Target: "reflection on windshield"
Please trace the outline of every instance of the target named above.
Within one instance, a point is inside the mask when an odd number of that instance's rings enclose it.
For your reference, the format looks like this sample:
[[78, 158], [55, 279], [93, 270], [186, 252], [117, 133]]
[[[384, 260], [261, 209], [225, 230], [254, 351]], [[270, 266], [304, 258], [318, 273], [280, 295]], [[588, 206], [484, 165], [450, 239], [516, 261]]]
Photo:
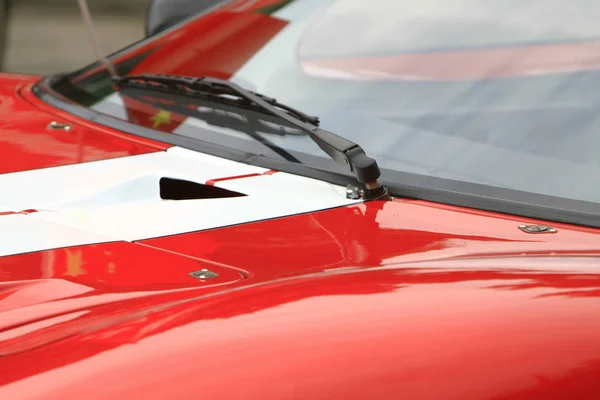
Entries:
[[[470, 0], [449, 3], [441, 0], [412, 1], [404, 0], [304, 0], [236, 1], [114, 57], [120, 67], [133, 57], [145, 53], [125, 73], [160, 73], [224, 78], [273, 97], [307, 113], [320, 116], [323, 127], [360, 144], [383, 168], [593, 202], [600, 202], [600, 157], [596, 154], [600, 141], [596, 91], [589, 89], [600, 85], [600, 27], [595, 16], [600, 14], [600, 3], [588, 0], [532, 2], [506, 1], [493, 3]], [[197, 138], [199, 125], [211, 124], [149, 108], [140, 115], [114, 93], [100, 96], [93, 108], [157, 130]], [[259, 132], [279, 147], [321, 157], [323, 152], [308, 139]], [[221, 130], [224, 145], [236, 133]], [[78, 88], [93, 92], [82, 78]], [[389, 173], [382, 178], [393, 181], [394, 175]]]
[[508, 0], [488, 3], [477, 0], [454, 0], [451, 4], [444, 0], [422, 0], [418, 2], [407, 0], [379, 0], [366, 2], [362, 0], [341, 0], [335, 2], [322, 14], [305, 34], [299, 51], [304, 58], [325, 58], [355, 55], [399, 54], [397, 53], [444, 51], [471, 48], [486, 48], [502, 46], [521, 46], [525, 44], [543, 44], [600, 38], [600, 27], [595, 16], [600, 15], [600, 3], [592, 0], [566, 0], [532, 1]]

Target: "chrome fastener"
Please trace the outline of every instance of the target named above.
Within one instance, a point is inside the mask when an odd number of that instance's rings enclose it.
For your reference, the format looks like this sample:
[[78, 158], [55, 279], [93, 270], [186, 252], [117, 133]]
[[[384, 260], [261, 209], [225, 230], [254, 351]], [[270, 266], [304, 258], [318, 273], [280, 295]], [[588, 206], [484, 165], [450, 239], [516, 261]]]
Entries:
[[71, 124], [56, 122], [58, 121], [53, 121], [48, 124], [47, 129], [52, 130], [58, 130], [69, 131], [72, 129], [72, 125]]
[[361, 192], [359, 188], [355, 186], [352, 185], [348, 185], [346, 189], [346, 198], [349, 199], [356, 200], [361, 198]]
[[526, 233], [533, 234], [553, 233], [557, 233], [559, 231], [555, 228], [549, 227], [550, 226], [540, 225], [520, 225], [517, 227], [521, 230]]
[[214, 272], [207, 269], [201, 269], [203, 270], [191, 272], [189, 275], [194, 278], [200, 279], [201, 280], [205, 280], [215, 278], [219, 276], [218, 274]]

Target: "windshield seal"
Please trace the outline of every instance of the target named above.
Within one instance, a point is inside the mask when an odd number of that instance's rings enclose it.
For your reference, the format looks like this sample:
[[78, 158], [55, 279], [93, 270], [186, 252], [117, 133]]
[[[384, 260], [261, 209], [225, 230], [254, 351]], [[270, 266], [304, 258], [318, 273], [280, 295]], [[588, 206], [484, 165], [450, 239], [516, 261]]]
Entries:
[[[537, 219], [596, 228], [600, 228], [600, 204], [591, 202], [526, 192], [399, 171], [382, 169], [384, 178], [383, 182], [392, 196], [401, 198], [428, 201], [479, 210], [495, 212], [532, 219]], [[339, 185], [356, 184], [355, 178], [350, 174], [331, 167], [334, 163], [326, 157], [314, 157], [314, 164], [301, 164], [265, 156], [235, 148], [226, 147], [207, 142], [175, 135], [165, 135], [157, 131], [114, 118], [72, 102], [53, 89], [53, 85], [65, 78], [64, 73], [45, 77], [33, 87], [32, 92], [41, 100], [52, 106], [76, 116], [106, 127], [144, 138], [235, 161], [316, 179]]]

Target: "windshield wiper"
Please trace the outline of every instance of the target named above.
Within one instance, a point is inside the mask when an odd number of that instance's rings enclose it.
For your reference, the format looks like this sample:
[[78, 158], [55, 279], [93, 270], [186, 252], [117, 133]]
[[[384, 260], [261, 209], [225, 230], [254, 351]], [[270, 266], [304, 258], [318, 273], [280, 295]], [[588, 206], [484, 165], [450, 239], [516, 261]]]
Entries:
[[337, 163], [353, 172], [358, 182], [364, 185], [363, 197], [370, 200], [375, 199], [390, 199], [386, 188], [382, 186], [379, 180], [381, 174], [376, 160], [366, 155], [363, 149], [357, 144], [333, 133], [319, 127], [319, 118], [311, 116], [279, 102], [272, 98], [248, 90], [232, 82], [210, 77], [195, 78], [182, 76], [144, 74], [121, 77], [115, 77], [114, 81], [118, 89], [148, 89], [171, 94], [180, 94], [184, 96], [211, 100], [252, 110], [271, 115], [283, 120], [288, 124], [307, 133], [310, 138], [327, 154]]

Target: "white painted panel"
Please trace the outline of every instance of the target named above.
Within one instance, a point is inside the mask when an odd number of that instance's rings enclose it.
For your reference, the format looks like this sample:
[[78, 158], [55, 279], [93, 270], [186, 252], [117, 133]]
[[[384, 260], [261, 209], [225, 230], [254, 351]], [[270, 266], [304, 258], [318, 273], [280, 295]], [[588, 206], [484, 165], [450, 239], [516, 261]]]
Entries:
[[66, 226], [36, 218], [32, 218], [28, 215], [14, 214], [16, 215], [5, 215], [0, 217], [0, 256], [2, 256], [25, 253], [35, 251], [94, 243], [100, 243], [112, 241], [110, 239], [98, 234]]
[[322, 204], [330, 199], [341, 206], [341, 203], [348, 204], [352, 202], [345, 199], [345, 187], [330, 184], [326, 182], [282, 172], [279, 172], [272, 175], [264, 175], [243, 179], [218, 182], [216, 186], [250, 195], [268, 196], [270, 197], [275, 196], [285, 201], [294, 202], [298, 199], [298, 201], [303, 203], [308, 202], [315, 204]]
[[[23, 252], [115, 240], [132, 241], [172, 235], [245, 223], [332, 208], [354, 203], [345, 198], [345, 188], [320, 181], [283, 173], [264, 175], [266, 169], [238, 163], [180, 148], [172, 148], [163, 152], [104, 161], [10, 174], [0, 176], [0, 189], [3, 205], [13, 210], [36, 209], [42, 211], [32, 214], [0, 217], [0, 255], [14, 254]], [[243, 176], [250, 174], [262, 175], [217, 182], [217, 186], [246, 194], [245, 197], [175, 201], [162, 200], [159, 195], [159, 178], [168, 177], [203, 183], [209, 180]], [[8, 187], [19, 187], [9, 192]]]
[[179, 148], [160, 152], [114, 159], [0, 175], [0, 209], [16, 211], [27, 209], [62, 209], [75, 206], [123, 203], [134, 201], [158, 200], [158, 180], [162, 177], [170, 177], [203, 183], [210, 179], [264, 172], [264, 168], [255, 167]]
[[344, 188], [322, 183], [314, 180], [299, 178], [285, 174], [274, 174], [222, 182], [218, 186], [240, 191], [249, 195], [235, 198], [174, 201], [141, 202], [101, 207], [94, 207], [32, 214], [30, 218], [40, 218], [84, 229], [122, 240], [132, 241], [214, 228], [274, 218], [342, 206], [353, 203], [345, 199]]

